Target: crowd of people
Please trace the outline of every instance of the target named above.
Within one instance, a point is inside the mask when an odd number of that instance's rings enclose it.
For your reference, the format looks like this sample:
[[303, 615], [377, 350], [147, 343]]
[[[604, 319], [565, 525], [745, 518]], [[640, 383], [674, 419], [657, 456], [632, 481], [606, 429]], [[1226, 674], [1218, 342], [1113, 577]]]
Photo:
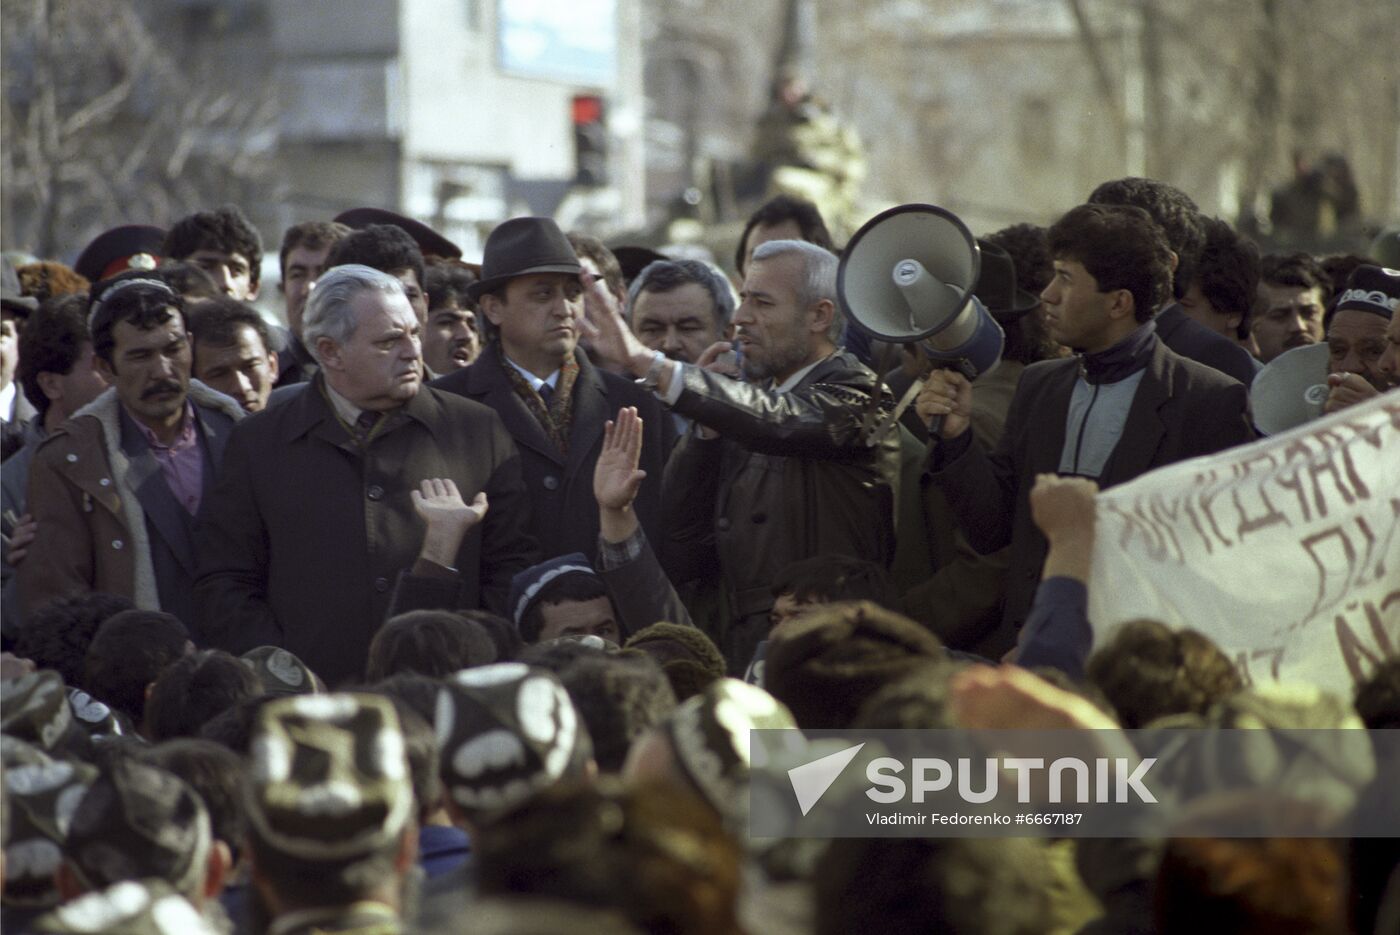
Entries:
[[[1400, 658], [1381, 659], [1349, 698], [1307, 686], [1251, 685], [1208, 633], [1135, 620], [1097, 646], [1087, 622], [1096, 493], [1166, 465], [1255, 441], [1250, 388], [1259, 369], [1293, 348], [1326, 342], [1329, 413], [1400, 387], [1400, 237], [1378, 237], [1371, 256], [1267, 255], [1168, 183], [1131, 177], [1104, 183], [1047, 229], [1023, 223], [980, 237], [976, 298], [1006, 334], [1000, 364], [975, 378], [865, 336], [838, 293], [839, 252], [814, 204], [779, 195], [751, 216], [729, 268], [562, 230], [550, 218], [514, 217], [491, 231], [479, 264], [423, 222], [371, 207], [288, 227], [277, 254], [286, 325], [269, 323], [250, 303], [264, 290], [262, 237], [235, 206], [196, 212], [167, 229], [125, 224], [88, 243], [71, 267], [47, 258], [5, 269], [0, 407], [4, 416], [3, 927], [4, 932], [655, 932], [659, 933], [1400, 932], [1400, 847], [1341, 834], [1350, 813], [1313, 814], [1296, 839], [1212, 839], [1208, 823], [1173, 839], [758, 839], [747, 833], [750, 729], [899, 728], [1400, 728]], [[1262, 780], [1238, 809], [1289, 809], [1290, 784]], [[1349, 789], [1355, 801], [1400, 807], [1384, 770]], [[918, 379], [917, 401], [883, 432], [870, 427]]]

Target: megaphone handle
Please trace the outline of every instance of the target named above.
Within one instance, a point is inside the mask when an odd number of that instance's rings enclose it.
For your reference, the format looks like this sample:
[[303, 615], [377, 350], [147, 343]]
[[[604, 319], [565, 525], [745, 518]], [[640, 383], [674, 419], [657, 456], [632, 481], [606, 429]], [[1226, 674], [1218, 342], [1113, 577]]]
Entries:
[[[970, 381], [975, 380], [978, 374], [975, 369], [967, 359], [961, 359], [938, 362], [933, 369], [943, 369], [956, 371], [960, 373]], [[930, 439], [936, 444], [943, 441], [941, 430], [946, 414], [937, 414], [930, 419], [929, 424]]]

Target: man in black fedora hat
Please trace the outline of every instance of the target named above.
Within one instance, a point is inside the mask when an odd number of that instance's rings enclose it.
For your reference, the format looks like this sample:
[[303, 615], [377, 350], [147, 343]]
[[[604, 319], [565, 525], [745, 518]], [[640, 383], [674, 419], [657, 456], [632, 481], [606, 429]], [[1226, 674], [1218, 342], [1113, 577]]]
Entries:
[[637, 407], [645, 430], [641, 468], [647, 475], [633, 508], [650, 541], [662, 542], [659, 529], [662, 473], [672, 439], [671, 425], [655, 396], [627, 378], [600, 370], [578, 346], [584, 314], [583, 269], [569, 241], [551, 218], [521, 217], [504, 222], [491, 233], [485, 245], [481, 279], [468, 288], [491, 329], [490, 344], [472, 365], [438, 380], [433, 386], [486, 404], [497, 411], [520, 451], [524, 480], [533, 508], [531, 529], [545, 558], [581, 551], [592, 561], [597, 558], [598, 510], [592, 488], [594, 468], [603, 443], [604, 426], [623, 407]]

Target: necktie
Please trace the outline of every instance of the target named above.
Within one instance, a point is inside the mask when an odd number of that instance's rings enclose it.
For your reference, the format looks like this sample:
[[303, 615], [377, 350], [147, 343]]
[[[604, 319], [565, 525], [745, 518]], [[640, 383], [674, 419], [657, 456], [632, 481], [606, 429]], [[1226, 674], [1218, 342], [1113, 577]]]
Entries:
[[551, 403], [554, 392], [554, 388], [546, 382], [539, 387], [538, 394], [543, 402], [546, 410], [550, 408]]
[[357, 443], [362, 445], [366, 442], [378, 421], [380, 414], [374, 411], [364, 410], [358, 416], [355, 423], [355, 439]]

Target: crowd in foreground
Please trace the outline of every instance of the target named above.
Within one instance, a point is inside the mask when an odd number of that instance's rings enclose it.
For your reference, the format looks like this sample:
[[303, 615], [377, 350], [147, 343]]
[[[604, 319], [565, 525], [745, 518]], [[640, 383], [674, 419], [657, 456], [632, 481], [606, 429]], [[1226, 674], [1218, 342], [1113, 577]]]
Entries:
[[[1106, 182], [1047, 229], [1021, 224], [980, 238], [976, 298], [1006, 335], [1000, 363], [975, 378], [865, 337], [838, 293], [838, 253], [813, 205], [779, 196], [749, 219], [729, 273], [703, 258], [604, 244], [542, 218], [512, 218], [494, 229], [479, 265], [422, 222], [368, 207], [288, 228], [278, 251], [287, 327], [270, 326], [248, 303], [261, 289], [262, 239], [235, 207], [196, 213], [165, 230], [133, 224], [100, 235], [70, 267], [45, 259], [6, 270], [0, 408], [4, 409], [3, 931], [10, 932], [1159, 932], [1393, 933], [1400, 925], [1400, 850], [1392, 840], [1345, 837], [1353, 811], [1400, 808], [1392, 763], [1338, 778], [1324, 748], [1203, 807], [1238, 816], [1296, 814], [1296, 838], [1212, 838], [1205, 820], [1187, 835], [1160, 839], [756, 839], [748, 833], [749, 730], [764, 728], [1262, 728], [1284, 751], [1292, 728], [1400, 728], [1400, 658], [1371, 660], [1350, 698], [1309, 685], [1250, 685], [1210, 633], [1133, 620], [1095, 646], [1087, 620], [1096, 492], [1170, 464], [1255, 441], [1250, 388], [1260, 368], [1299, 346], [1327, 343], [1328, 412], [1365, 402], [1400, 386], [1400, 239], [1379, 237], [1369, 257], [1268, 256], [1166, 183], [1132, 178]], [[1345, 785], [1343, 807], [1323, 810], [1300, 794], [1320, 775]]]

